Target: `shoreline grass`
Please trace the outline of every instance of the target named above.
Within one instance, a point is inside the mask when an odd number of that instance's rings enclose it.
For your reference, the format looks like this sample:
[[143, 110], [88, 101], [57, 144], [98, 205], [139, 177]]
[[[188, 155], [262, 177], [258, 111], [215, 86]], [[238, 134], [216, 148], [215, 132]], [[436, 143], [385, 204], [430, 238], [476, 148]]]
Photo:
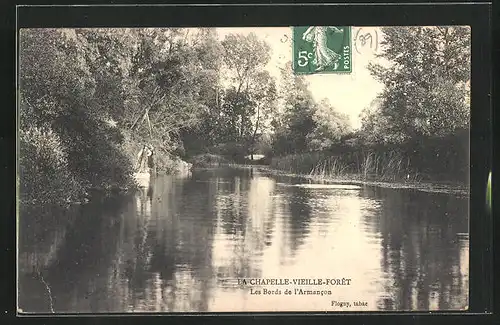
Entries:
[[205, 153], [191, 157], [191, 158], [187, 160], [191, 163], [193, 168], [203, 168], [226, 167], [230, 167], [253, 166], [266, 166], [259, 160], [255, 161], [245, 160], [237, 160], [227, 156], [209, 153]]
[[299, 177], [320, 182], [331, 182], [358, 185], [369, 185], [392, 188], [411, 188], [442, 192], [447, 192], [451, 191], [464, 194], [469, 192], [467, 183], [449, 179], [440, 179], [429, 174], [425, 174], [411, 168], [409, 159], [394, 150], [381, 154], [370, 151], [364, 154], [336, 156], [319, 152], [299, 154], [272, 158], [269, 171], [283, 175]]
[[360, 186], [371, 186], [385, 188], [423, 190], [428, 192], [445, 193], [453, 193], [461, 195], [469, 195], [469, 188], [465, 185], [461, 183], [450, 183], [435, 181], [436, 182], [424, 181], [392, 181], [370, 180], [363, 179], [362, 175], [348, 174], [337, 176], [324, 177], [316, 175], [307, 174], [293, 173], [275, 169], [262, 167], [262, 169], [272, 174], [281, 176], [302, 178], [314, 182], [332, 184], [359, 185]]

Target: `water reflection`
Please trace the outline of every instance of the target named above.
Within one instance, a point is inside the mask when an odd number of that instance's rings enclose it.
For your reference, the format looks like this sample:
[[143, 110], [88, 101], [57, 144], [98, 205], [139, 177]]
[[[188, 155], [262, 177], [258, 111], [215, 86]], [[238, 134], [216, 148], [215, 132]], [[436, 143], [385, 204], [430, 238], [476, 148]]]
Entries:
[[[26, 312], [107, 312], [276, 311], [336, 310], [330, 305], [330, 300], [366, 301], [368, 306], [350, 310], [405, 310], [462, 309], [467, 306], [468, 288], [468, 237], [459, 235], [468, 233], [467, 199], [442, 194], [371, 188], [313, 188], [290, 186], [301, 180], [268, 175], [254, 168], [198, 170], [184, 177], [161, 176], [134, 195], [85, 205], [63, 213], [34, 211], [24, 212], [20, 219], [19, 256], [19, 305]], [[304, 289], [332, 289], [332, 296], [252, 296], [249, 289], [237, 285], [235, 278], [273, 278], [352, 278], [351, 286], [322, 288], [314, 287]]]
[[380, 308], [384, 309], [405, 310], [443, 310], [464, 309], [468, 304], [468, 238], [459, 235], [468, 232], [467, 218], [463, 216], [469, 209], [467, 200], [449, 195], [441, 194], [430, 194], [417, 191], [407, 191], [403, 192], [395, 190], [367, 189], [363, 194], [383, 202], [382, 208], [378, 211], [380, 221], [373, 223], [373, 229], [382, 233], [382, 264], [386, 282], [385, 291], [390, 293], [379, 302]]

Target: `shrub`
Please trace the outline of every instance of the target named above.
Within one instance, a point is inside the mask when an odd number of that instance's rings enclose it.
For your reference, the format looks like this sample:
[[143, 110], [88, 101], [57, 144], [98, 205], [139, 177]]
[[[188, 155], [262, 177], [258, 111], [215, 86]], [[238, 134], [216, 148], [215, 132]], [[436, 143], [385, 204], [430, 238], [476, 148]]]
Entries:
[[215, 167], [226, 164], [229, 164], [229, 161], [225, 158], [223, 156], [212, 154], [206, 153], [208, 154], [202, 154], [192, 157], [190, 160], [193, 166], [198, 167]]
[[24, 204], [66, 204], [72, 201], [81, 199], [85, 191], [83, 187], [77, 182], [68, 168], [68, 164], [67, 157], [64, 151], [59, 138], [52, 130], [33, 127], [25, 131], [21, 130], [19, 134], [19, 187], [20, 201]]
[[247, 146], [243, 144], [235, 142], [229, 142], [220, 144], [206, 149], [209, 155], [212, 154], [216, 156], [222, 156], [234, 162], [245, 162], [245, 155], [249, 154]]
[[70, 170], [84, 187], [100, 190], [109, 190], [113, 189], [126, 188], [132, 185], [132, 174], [133, 170], [131, 160], [125, 153], [123, 137], [120, 130], [109, 126], [92, 115], [83, 111], [83, 108], [79, 108], [57, 120], [55, 124], [58, 129], [54, 129], [59, 135], [68, 155], [68, 165]]

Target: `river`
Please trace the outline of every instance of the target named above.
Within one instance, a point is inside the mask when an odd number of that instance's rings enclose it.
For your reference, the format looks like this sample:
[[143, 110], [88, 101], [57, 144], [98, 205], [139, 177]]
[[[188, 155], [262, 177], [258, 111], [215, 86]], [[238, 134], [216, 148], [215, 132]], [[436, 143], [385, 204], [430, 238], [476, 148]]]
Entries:
[[[29, 313], [170, 312], [273, 311], [338, 311], [463, 310], [468, 304], [469, 247], [468, 242], [468, 199], [452, 194], [348, 185], [311, 185], [308, 180], [287, 176], [278, 176], [257, 167], [199, 169], [186, 176], [159, 176], [147, 187], [132, 195], [92, 202], [66, 211], [52, 210], [26, 212], [19, 220], [18, 304], [21, 311]], [[243, 285], [241, 279], [304, 279], [349, 279], [349, 285], [309, 286], [305, 290], [325, 290], [325, 295], [284, 294], [287, 288], [293, 290], [299, 286]], [[332, 301], [363, 302], [360, 306], [337, 306]], [[262, 294], [263, 289], [273, 290], [276, 294]]]

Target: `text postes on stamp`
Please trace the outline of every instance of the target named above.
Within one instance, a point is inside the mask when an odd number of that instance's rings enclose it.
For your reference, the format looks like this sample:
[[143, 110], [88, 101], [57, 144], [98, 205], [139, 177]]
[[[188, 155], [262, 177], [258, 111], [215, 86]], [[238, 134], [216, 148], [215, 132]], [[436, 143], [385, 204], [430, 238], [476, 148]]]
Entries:
[[293, 64], [295, 73], [302, 74], [331, 73], [350, 73], [352, 70], [352, 57], [351, 26], [301, 26], [299, 27], [293, 27]]

